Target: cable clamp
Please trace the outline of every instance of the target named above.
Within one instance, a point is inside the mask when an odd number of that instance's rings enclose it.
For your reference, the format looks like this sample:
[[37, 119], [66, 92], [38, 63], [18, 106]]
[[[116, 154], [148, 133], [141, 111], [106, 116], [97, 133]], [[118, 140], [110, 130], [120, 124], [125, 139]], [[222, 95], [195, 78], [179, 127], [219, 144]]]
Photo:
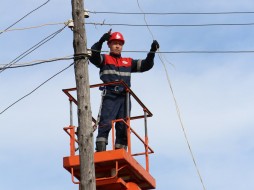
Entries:
[[91, 49], [90, 52], [87, 50], [87, 53], [74, 54], [74, 61], [81, 60], [82, 59], [86, 59], [86, 58], [91, 56]]

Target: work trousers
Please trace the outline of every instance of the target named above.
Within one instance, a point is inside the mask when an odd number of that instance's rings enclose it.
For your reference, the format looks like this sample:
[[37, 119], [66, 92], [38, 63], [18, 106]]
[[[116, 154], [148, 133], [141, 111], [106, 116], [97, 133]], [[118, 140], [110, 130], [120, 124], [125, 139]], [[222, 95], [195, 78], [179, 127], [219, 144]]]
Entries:
[[[102, 141], [107, 143], [108, 145], [108, 136], [110, 131], [112, 127], [112, 120], [119, 119], [125, 119], [127, 115], [126, 104], [126, 94], [119, 94], [114, 92], [108, 91], [106, 91], [106, 93], [104, 97], [102, 102], [101, 113], [98, 130], [98, 134], [96, 140], [98, 142]], [[118, 144], [127, 146], [127, 127], [125, 123], [123, 122], [116, 122], [115, 125], [116, 137], [115, 144]]]

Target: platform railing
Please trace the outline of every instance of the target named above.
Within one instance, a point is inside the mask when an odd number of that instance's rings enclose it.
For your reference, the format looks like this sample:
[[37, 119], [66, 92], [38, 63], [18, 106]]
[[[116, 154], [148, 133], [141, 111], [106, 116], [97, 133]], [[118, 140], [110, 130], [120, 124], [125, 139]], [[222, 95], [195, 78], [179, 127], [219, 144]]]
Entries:
[[[126, 91], [126, 95], [127, 101], [126, 102], [127, 112], [125, 113], [128, 113], [126, 118], [119, 119], [115, 120], [112, 121], [112, 143], [113, 151], [115, 148], [115, 141], [114, 143], [115, 136], [114, 138], [115, 131], [114, 126], [116, 122], [124, 122], [127, 127], [127, 134], [128, 148], [127, 153], [131, 155], [132, 156], [136, 156], [145, 155], [146, 171], [150, 172], [149, 171], [149, 154], [154, 153], [153, 149], [148, 145], [149, 141], [148, 140], [147, 117], [152, 117], [153, 114], [150, 111], [136, 95], [128, 86], [127, 84], [122, 81], [118, 81], [116, 82], [104, 83], [92, 85], [90, 85], [90, 88], [94, 88], [104, 86], [112, 86], [120, 85], [124, 87]], [[70, 124], [69, 126], [64, 128], [65, 132], [70, 136], [70, 156], [74, 156], [77, 149], [75, 146], [76, 142], [78, 145], [78, 140], [76, 139], [77, 133], [76, 128], [73, 124], [72, 103], [75, 103], [77, 106], [77, 101], [70, 92], [76, 91], [76, 88], [70, 88], [68, 89], [63, 89], [63, 92], [68, 96], [70, 103]], [[130, 94], [134, 99], [142, 108], [144, 113], [143, 115], [131, 116], [129, 114], [129, 101]], [[143, 117], [144, 121], [145, 136], [144, 138], [140, 137], [136, 131], [132, 128], [131, 129], [130, 121], [133, 120], [138, 119], [142, 119]], [[131, 143], [131, 134], [134, 134], [141, 142], [144, 146], [144, 152], [143, 152], [132, 154]], [[95, 131], [97, 127], [96, 125], [96, 121], [92, 116], [92, 121], [95, 123], [93, 127]]]

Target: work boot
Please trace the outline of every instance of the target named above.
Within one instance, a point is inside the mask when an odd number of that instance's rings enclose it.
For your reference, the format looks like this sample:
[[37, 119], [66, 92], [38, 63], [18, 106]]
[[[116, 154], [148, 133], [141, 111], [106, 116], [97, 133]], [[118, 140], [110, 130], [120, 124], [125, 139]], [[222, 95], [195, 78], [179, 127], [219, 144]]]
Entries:
[[125, 145], [119, 144], [115, 144], [115, 149], [123, 149], [127, 150], [127, 146]]
[[106, 142], [102, 141], [98, 141], [97, 143], [96, 141], [96, 151], [99, 152], [106, 151]]

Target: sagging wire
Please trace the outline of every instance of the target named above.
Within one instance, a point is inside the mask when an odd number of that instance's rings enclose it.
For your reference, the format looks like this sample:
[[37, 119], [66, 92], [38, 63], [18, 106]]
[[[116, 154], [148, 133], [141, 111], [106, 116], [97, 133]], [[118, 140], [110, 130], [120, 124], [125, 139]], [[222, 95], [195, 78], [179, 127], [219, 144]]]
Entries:
[[86, 25], [93, 25], [98, 26], [96, 25], [105, 26], [119, 26], [136, 27], [148, 27], [146, 26], [153, 27], [205, 27], [222, 26], [253, 26], [254, 24], [254, 23], [217, 23], [199, 24], [148, 24], [150, 25], [144, 24], [134, 24], [114, 23], [96, 22], [87, 22]]
[[19, 102], [33, 93], [37, 90], [42, 86], [55, 77], [69, 68], [74, 64], [74, 62], [72, 63], [68, 66], [58, 72], [46, 80], [34, 89], [28, 93], [17, 100], [10, 105], [0, 112], [0, 116], [2, 114], [12, 107]]
[[[58, 61], [63, 61], [67, 60], [74, 59], [74, 57], [73, 55], [69, 55], [67, 56], [54, 58], [39, 60], [33, 60], [33, 61], [16, 64], [12, 64], [11, 66], [6, 66], [9, 64], [0, 64], [0, 70], [5, 69], [12, 69], [26, 67], [34, 66], [46, 63]], [[165, 52], [160, 51], [158, 52], [161, 60], [162, 62], [165, 62], [169, 64], [174, 67], [175, 67], [171, 62], [167, 60], [165, 56], [162, 57], [161, 54], [196, 54], [194, 53], [203, 54], [222, 54], [220, 53], [226, 54], [224, 53], [230, 54], [249, 53], [254, 53], [254, 51], [249, 51], [245, 50], [247, 51], [172, 51], [163, 51]], [[148, 51], [137, 51], [133, 50], [127, 51], [129, 50], [125, 50], [121, 52], [130, 53], [148, 53]], [[104, 53], [108, 52], [107, 50], [103, 50], [99, 51], [100, 50], [91, 49], [92, 51], [99, 52], [104, 52]], [[78, 55], [77, 58], [79, 57]]]
[[153, 34], [148, 25], [148, 23], [146, 19], [146, 15], [140, 5], [138, 0], [137, 1], [137, 3], [140, 10], [143, 14], [144, 16], [144, 20], [147, 28], [151, 35], [153, 40], [155, 39]]
[[[187, 136], [184, 125], [182, 119], [180, 110], [174, 93], [173, 87], [171, 83], [168, 71], [166, 66], [161, 56], [160, 52], [158, 52], [159, 58], [162, 64], [165, 71], [169, 87], [170, 87], [170, 90], [173, 97], [176, 110], [181, 127], [182, 131], [183, 131], [186, 142], [188, 146], [188, 148], [192, 158], [192, 160], [196, 169], [198, 175], [203, 188], [203, 190], [206, 190], [202, 177], [196, 162], [192, 149], [190, 145], [190, 143]], [[140, 8], [141, 12], [144, 12], [141, 8], [139, 4], [139, 0], [137, 0], [138, 7]], [[149, 30], [154, 41], [154, 35], [152, 33], [150, 29]], [[144, 17], [145, 23], [147, 24], [147, 28], [149, 28], [149, 27], [145, 18], [145, 15]]]
[[27, 27], [21, 28], [7, 29], [9, 30], [0, 31], [0, 33], [3, 32], [7, 32], [18, 31], [27, 30], [39, 28], [47, 26], [61, 25], [66, 23], [62, 23], [60, 22], [58, 23], [49, 23], [36, 26]]
[[254, 14], [254, 12], [250, 11], [242, 11], [236, 12], [237, 11], [226, 12], [228, 11], [220, 12], [159, 12], [149, 12], [143, 13], [145, 12], [140, 13], [134, 12], [125, 12], [107, 11], [88, 11], [89, 13], [98, 14], [117, 14], [134, 15], [138, 15], [142, 14], [151, 15], [215, 15], [232, 14]]
[[[6, 69], [10, 69], [19, 68], [32, 66], [39, 65], [45, 63], [53, 62], [58, 61], [62, 61], [67, 60], [74, 59], [74, 56], [64, 56], [66, 57], [53, 58], [45, 60], [36, 60], [29, 62], [24, 63], [14, 64], [11, 66], [4, 68]], [[2, 67], [0, 67], [0, 70], [2, 70]], [[5, 63], [4, 65], [6, 65]]]
[[51, 34], [36, 44], [35, 45], [24, 52], [17, 57], [8, 64], [5, 66], [0, 70], [0, 75], [3, 71], [7, 70], [5, 69], [16, 63], [34, 51], [47, 42], [63, 31], [67, 26], [67, 23], [64, 27]]
[[0, 32], [0, 35], [5, 32], [18, 23], [26, 17], [37, 10], [44, 6], [48, 3], [49, 3], [50, 0], [47, 1], [38, 7], [28, 13], [17, 21], [8, 27], [4, 30]]
[[[70, 55], [72, 56], [68, 56], [57, 58], [53, 58], [45, 60], [37, 60], [30, 62], [25, 63], [15, 64], [10, 67], [4, 68], [7, 69], [12, 69], [26, 67], [34, 66], [46, 63], [58, 61], [65, 61], [73, 59], [75, 60], [76, 59], [80, 59], [84, 58], [84, 55], [75, 55], [77, 56]], [[0, 66], [0, 70], [2, 69]]]
[[[247, 54], [251, 53], [250, 54], [254, 53], [254, 50], [224, 50], [226, 51], [214, 50], [207, 51], [205, 50], [191, 50], [187, 51], [158, 51], [158, 53], [163, 54]], [[146, 50], [124, 50], [121, 52], [130, 53], [148, 53], [148, 51]], [[92, 49], [92, 51], [103, 52], [108, 52], [107, 50], [103, 50], [99, 51], [94, 49]], [[165, 57], [163, 58], [167, 61], [165, 62], [169, 62]], [[170, 64], [174, 65], [171, 63], [170, 63]]]
[[203, 190], [206, 190], [202, 177], [196, 162], [193, 151], [192, 150], [190, 143], [188, 139], [182, 119], [180, 110], [176, 99], [172, 85], [170, 79], [169, 74], [167, 70], [166, 66], [163, 62], [162, 58], [160, 54], [158, 54], [164, 69], [164, 70], [166, 73], [167, 80], [170, 88], [170, 91], [172, 95], [174, 102], [178, 117], [185, 139], [188, 146], [189, 151], [191, 155], [192, 159], [201, 183], [203, 187]]
[[[55, 58], [40, 60], [35, 60], [33, 61], [16, 64], [12, 64], [11, 66], [6, 66], [9, 64], [0, 64], [0, 70], [5, 69], [12, 69], [26, 67], [34, 66], [46, 63], [58, 61], [63, 61], [67, 60], [74, 59], [74, 56], [72, 55], [68, 55], [70, 56], [67, 56]], [[159, 51], [159, 56], [161, 56], [161, 60], [162, 59], [166, 60], [161, 62], [165, 62], [169, 64], [174, 67], [175, 67], [171, 62], [167, 60], [165, 56], [163, 57], [162, 58], [161, 54], [187, 54], [185, 53], [192, 54], [198, 53], [205, 54], [217, 54], [226, 53], [230, 54], [249, 53], [254, 53], [254, 51], [176, 51], [170, 52], [172, 51], [163, 52]], [[148, 53], [148, 51], [139, 51], [129, 50], [131, 51], [126, 50], [121, 52], [130, 53]], [[91, 49], [92, 51], [99, 52], [109, 52], [105, 50], [98, 51], [100, 50]], [[79, 58], [79, 56], [77, 56], [75, 57]]]

